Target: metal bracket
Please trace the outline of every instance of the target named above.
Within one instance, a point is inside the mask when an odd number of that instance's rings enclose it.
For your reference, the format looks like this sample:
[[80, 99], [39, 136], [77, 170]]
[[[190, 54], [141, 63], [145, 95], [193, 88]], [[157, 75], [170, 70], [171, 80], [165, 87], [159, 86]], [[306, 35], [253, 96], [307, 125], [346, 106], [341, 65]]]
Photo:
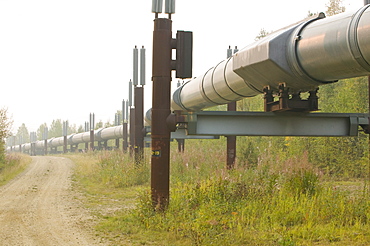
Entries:
[[318, 98], [317, 94], [318, 88], [312, 91], [309, 91], [310, 95], [309, 95], [308, 99], [301, 99], [300, 92], [294, 93], [290, 96], [289, 92], [289, 88], [283, 83], [279, 85], [279, 93], [278, 91], [279, 101], [274, 101], [273, 91], [268, 87], [263, 88], [264, 96], [264, 108], [265, 112], [279, 112], [290, 111], [303, 112], [318, 111]]

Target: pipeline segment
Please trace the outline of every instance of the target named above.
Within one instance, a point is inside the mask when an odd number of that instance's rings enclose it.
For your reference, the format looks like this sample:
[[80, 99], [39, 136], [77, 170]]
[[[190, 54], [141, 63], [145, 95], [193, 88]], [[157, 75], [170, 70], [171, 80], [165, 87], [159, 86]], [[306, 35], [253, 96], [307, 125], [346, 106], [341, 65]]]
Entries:
[[[123, 126], [122, 125], [118, 126], [104, 128], [101, 128], [94, 131], [94, 139], [97, 141], [104, 141], [112, 139], [116, 139], [123, 138]], [[74, 133], [67, 136], [67, 145], [73, 145], [82, 143], [86, 143], [90, 142], [90, 132]], [[64, 145], [64, 136], [61, 137], [51, 138], [47, 140], [47, 146], [53, 148], [59, 147]], [[13, 146], [12, 151], [19, 152], [21, 147], [23, 152], [27, 152], [31, 150], [31, 143], [25, 143], [25, 144]], [[45, 140], [40, 140], [35, 142], [35, 146], [36, 150], [40, 150], [44, 149], [45, 144]], [[8, 146], [7, 151], [9, 151], [12, 149]]]
[[323, 13], [281, 29], [250, 45], [241, 50], [228, 59], [223, 61], [203, 74], [189, 81], [177, 89], [173, 94], [171, 106], [173, 110], [194, 111], [239, 100], [246, 97], [252, 97], [264, 92], [263, 88], [267, 86], [274, 90], [278, 90], [279, 84], [284, 82], [291, 92], [299, 92], [315, 90], [319, 85], [336, 82], [341, 79], [370, 75], [370, 5], [367, 5], [355, 12], [344, 13], [326, 18]]

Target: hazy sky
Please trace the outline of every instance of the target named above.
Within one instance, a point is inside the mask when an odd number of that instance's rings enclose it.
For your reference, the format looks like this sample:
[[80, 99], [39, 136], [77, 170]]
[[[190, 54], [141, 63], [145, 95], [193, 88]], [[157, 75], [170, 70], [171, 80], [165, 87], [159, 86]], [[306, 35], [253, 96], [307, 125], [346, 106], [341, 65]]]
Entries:
[[[96, 121], [113, 121], [115, 112], [121, 109], [122, 100], [128, 98], [128, 82], [132, 77], [132, 50], [135, 45], [145, 45], [147, 57], [145, 96], [145, 109], [151, 108], [151, 74], [152, 36], [154, 15], [151, 11], [151, 0], [62, 0], [0, 0], [0, 80], [1, 86], [0, 107], [7, 107], [14, 122], [13, 132], [24, 122], [29, 131], [36, 131], [41, 124], [46, 123], [50, 126], [53, 119], [69, 120], [70, 124], [83, 125], [88, 119], [90, 111], [96, 114]], [[241, 48], [253, 42], [262, 28], [268, 31], [276, 30], [302, 19], [310, 12], [325, 12], [328, 0], [312, 0], [308, 1], [286, 0], [277, 1], [273, 0], [258, 1], [240, 0], [217, 1], [211, 0], [177, 0], [176, 5], [176, 14], [172, 16], [174, 36], [177, 30], [194, 31], [193, 77], [199, 75], [226, 58], [226, 50], [229, 45]], [[360, 8], [363, 4], [363, 0], [342, 1], [348, 11]], [[173, 78], [175, 88], [177, 79]]]

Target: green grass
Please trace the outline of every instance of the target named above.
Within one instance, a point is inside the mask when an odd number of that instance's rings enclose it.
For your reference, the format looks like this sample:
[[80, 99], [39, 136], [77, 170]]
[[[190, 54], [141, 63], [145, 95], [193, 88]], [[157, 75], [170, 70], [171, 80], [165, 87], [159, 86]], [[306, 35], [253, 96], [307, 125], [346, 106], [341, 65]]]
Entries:
[[368, 188], [365, 181], [360, 179], [345, 182], [333, 180], [309, 162], [305, 152], [301, 156], [280, 161], [261, 162], [252, 168], [241, 165], [230, 171], [225, 168], [224, 144], [222, 140], [207, 140], [187, 141], [185, 154], [177, 153], [173, 142], [171, 157], [171, 197], [168, 209], [164, 212], [155, 212], [151, 206], [149, 176], [150, 165], [148, 160], [137, 167], [129, 155], [118, 152], [103, 152], [70, 156], [77, 164], [75, 178], [78, 187], [83, 190], [86, 198], [85, 203], [100, 220], [96, 228], [99, 236], [104, 237], [114, 245], [335, 245], [370, 245], [370, 201]]
[[0, 168], [0, 186], [4, 185], [15, 177], [26, 169], [26, 168], [31, 161], [31, 158], [27, 155], [22, 155], [17, 153], [14, 153], [10, 154], [6, 154], [4, 163], [1, 163]]

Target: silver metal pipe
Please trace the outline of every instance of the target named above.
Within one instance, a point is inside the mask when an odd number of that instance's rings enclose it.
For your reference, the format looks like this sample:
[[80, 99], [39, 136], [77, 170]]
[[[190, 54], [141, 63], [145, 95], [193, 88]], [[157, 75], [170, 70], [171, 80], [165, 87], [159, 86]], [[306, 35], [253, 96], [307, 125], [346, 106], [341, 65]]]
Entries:
[[121, 125], [118, 126], [105, 128], [104, 128], [100, 131], [100, 135], [99, 137], [103, 140], [115, 139], [122, 138], [123, 136], [123, 126]]
[[345, 13], [326, 18], [323, 13], [281, 29], [239, 51], [230, 58], [221, 62], [202, 75], [189, 81], [175, 91], [173, 95], [172, 110], [198, 111], [205, 108], [223, 104], [262, 93], [264, 87], [268, 86], [272, 89], [277, 90], [280, 83], [285, 82], [292, 92], [313, 90], [323, 84], [336, 82], [341, 79], [370, 75], [370, 5], [367, 5], [355, 12]]

